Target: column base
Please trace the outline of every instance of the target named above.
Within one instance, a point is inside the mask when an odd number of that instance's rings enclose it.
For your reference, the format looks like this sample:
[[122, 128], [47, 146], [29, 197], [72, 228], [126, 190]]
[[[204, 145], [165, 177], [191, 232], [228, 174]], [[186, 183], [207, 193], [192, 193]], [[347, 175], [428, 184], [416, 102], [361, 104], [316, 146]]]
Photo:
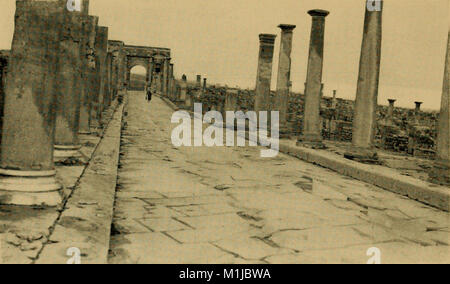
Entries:
[[83, 156], [80, 151], [80, 150], [82, 146], [80, 145], [71, 145], [67, 146], [59, 145], [55, 145], [54, 148], [54, 162], [63, 162], [68, 159], [73, 158], [78, 159], [83, 157]]
[[450, 186], [450, 161], [448, 161], [436, 160], [434, 166], [430, 171], [429, 174], [429, 178], [430, 182], [437, 184], [446, 186]]
[[55, 207], [62, 203], [63, 200], [62, 187], [56, 180], [56, 171], [20, 171], [0, 169], [0, 204], [5, 205], [34, 206], [42, 206]]
[[344, 155], [345, 158], [362, 163], [369, 164], [382, 164], [382, 163], [379, 159], [378, 155], [376, 151], [372, 149], [353, 147], [352, 148], [347, 150]]
[[327, 148], [323, 142], [323, 138], [319, 135], [313, 134], [304, 134], [300, 136], [297, 142], [297, 146], [305, 147], [315, 149], [325, 149]]

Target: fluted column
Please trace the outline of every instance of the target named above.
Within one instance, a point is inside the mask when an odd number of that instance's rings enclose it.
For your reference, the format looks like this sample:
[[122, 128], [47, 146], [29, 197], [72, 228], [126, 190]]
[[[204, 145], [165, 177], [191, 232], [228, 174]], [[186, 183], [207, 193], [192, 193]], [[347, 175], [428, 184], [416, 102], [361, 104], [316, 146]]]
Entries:
[[65, 1], [43, 0], [28, 0], [24, 1], [16, 1], [15, 27], [8, 67], [5, 92], [4, 114], [2, 132], [0, 162], [0, 203], [14, 205], [38, 205], [57, 206], [62, 200], [61, 187], [57, 182], [55, 178], [56, 173], [53, 160], [53, 148], [54, 140], [56, 95], [55, 88], [56, 84], [59, 43], [61, 36], [65, 5]]
[[164, 62], [163, 63], [163, 70], [162, 95], [166, 97], [168, 96], [168, 86], [169, 74], [170, 58], [165, 58]]
[[312, 25], [310, 41], [309, 56], [307, 73], [305, 106], [303, 124], [303, 132], [298, 141], [298, 145], [310, 145], [317, 148], [323, 148], [322, 139], [322, 129], [320, 113], [320, 108], [322, 96], [322, 76], [323, 62], [324, 46], [325, 24], [325, 18], [329, 15], [329, 11], [319, 10], [312, 10], [307, 13], [312, 16]]
[[105, 78], [104, 92], [105, 98], [103, 102], [105, 108], [109, 107], [111, 105], [112, 97], [112, 68], [113, 56], [111, 52], [107, 52], [105, 67], [106, 71]]
[[95, 90], [93, 104], [92, 119], [96, 120], [99, 125], [101, 120], [103, 109], [104, 101], [106, 96], [105, 93], [105, 88], [106, 76], [107, 72], [106, 67], [106, 62], [108, 43], [108, 28], [99, 26], [97, 29], [95, 44], [96, 56], [96, 67], [95, 86]]
[[81, 147], [78, 136], [80, 116], [80, 91], [82, 84], [82, 79], [81, 75], [82, 69], [82, 61], [81, 57], [83, 30], [83, 19], [80, 12], [65, 10], [65, 21], [61, 27], [63, 32], [60, 45], [58, 68], [57, 66], [58, 83], [56, 89], [57, 98], [56, 117], [56, 123], [54, 153], [54, 160], [60, 162], [70, 158], [78, 158], [82, 156], [79, 151]]
[[449, 85], [450, 77], [449, 79], [450, 65], [450, 31], [447, 47], [447, 51], [444, 76], [443, 91], [441, 105], [441, 109], [439, 117], [438, 127], [437, 129], [438, 133], [436, 149], [436, 159], [433, 171], [430, 173], [430, 177], [433, 182], [449, 186], [450, 184], [450, 115], [449, 108], [450, 104], [449, 91]]
[[83, 30], [83, 47], [81, 52], [82, 62], [83, 63], [82, 80], [83, 84], [81, 90], [81, 101], [80, 110], [79, 131], [80, 134], [91, 134], [91, 119], [92, 103], [95, 90], [95, 77], [96, 73], [95, 66], [96, 68], [95, 57], [95, 44], [96, 32], [99, 18], [96, 16], [85, 16], [85, 22]]
[[259, 36], [260, 42], [259, 56], [258, 63], [258, 67], [256, 84], [255, 99], [255, 103], [254, 110], [258, 112], [261, 111], [269, 111], [270, 101], [270, 92], [272, 73], [272, 64], [273, 60], [274, 46], [276, 35], [266, 34], [262, 34]]
[[368, 9], [366, 4], [365, 19], [358, 80], [355, 108], [355, 114], [353, 124], [353, 130], [352, 147], [345, 155], [347, 158], [362, 162], [373, 163], [378, 161], [378, 156], [374, 148], [374, 138], [376, 126], [376, 114], [378, 103], [378, 90], [380, 69], [382, 37], [382, 14], [383, 2], [380, 2], [380, 9]]
[[276, 108], [278, 108], [279, 114], [279, 120], [280, 124], [279, 128], [280, 134], [280, 138], [285, 138], [289, 137], [289, 132], [287, 122], [287, 117], [288, 107], [291, 79], [291, 57], [293, 34], [293, 30], [297, 27], [294, 25], [285, 25], [283, 24], [278, 26], [281, 30], [281, 39], [279, 61], [278, 71], [277, 88], [277, 99]]
[[180, 95], [179, 99], [181, 104], [185, 104], [187, 107], [187, 79], [186, 75], [183, 75], [180, 84]]

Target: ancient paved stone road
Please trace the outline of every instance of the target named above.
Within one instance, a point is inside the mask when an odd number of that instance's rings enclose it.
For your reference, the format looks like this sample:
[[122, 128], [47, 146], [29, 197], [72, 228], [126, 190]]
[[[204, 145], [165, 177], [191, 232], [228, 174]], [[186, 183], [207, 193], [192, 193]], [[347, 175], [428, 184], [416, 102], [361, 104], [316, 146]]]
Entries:
[[259, 157], [260, 148], [173, 148], [170, 138], [171, 129], [177, 125], [171, 125], [170, 120], [173, 111], [158, 97], [149, 104], [145, 102], [143, 93], [130, 92], [128, 106], [127, 127], [123, 133], [121, 164], [109, 261], [113, 263], [353, 263], [366, 263], [370, 258], [366, 255], [368, 248], [375, 247], [381, 249], [381, 262], [386, 263], [409, 263], [450, 262], [449, 237], [449, 214], [367, 184], [334, 173], [283, 154], [271, 159]]

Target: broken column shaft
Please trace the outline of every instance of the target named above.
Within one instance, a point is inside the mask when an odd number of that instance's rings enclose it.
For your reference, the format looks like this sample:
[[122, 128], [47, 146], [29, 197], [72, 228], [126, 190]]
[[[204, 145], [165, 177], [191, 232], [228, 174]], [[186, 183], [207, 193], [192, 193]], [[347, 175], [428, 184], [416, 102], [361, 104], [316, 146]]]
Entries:
[[281, 138], [285, 138], [289, 136], [287, 121], [288, 103], [289, 103], [291, 64], [291, 57], [293, 34], [293, 30], [297, 27], [294, 25], [282, 25], [284, 24], [278, 26], [282, 31], [281, 36], [281, 40], [279, 60], [278, 74], [277, 87], [277, 99], [276, 108], [279, 112], [279, 119], [280, 125], [279, 129]]
[[274, 50], [274, 46], [276, 35], [268, 34], [261, 34], [259, 37], [260, 41], [260, 45], [259, 54], [257, 75], [255, 97], [255, 104], [254, 109], [256, 112], [265, 111], [270, 111], [270, 92], [272, 73], [272, 66]]

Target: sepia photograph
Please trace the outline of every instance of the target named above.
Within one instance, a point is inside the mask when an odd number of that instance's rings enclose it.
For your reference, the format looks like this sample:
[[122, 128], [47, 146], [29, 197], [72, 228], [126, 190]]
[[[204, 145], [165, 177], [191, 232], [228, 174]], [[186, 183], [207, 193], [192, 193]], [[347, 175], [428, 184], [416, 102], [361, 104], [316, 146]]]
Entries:
[[281, 280], [281, 275], [297, 274], [295, 264], [450, 264], [450, 127], [449, 100], [450, 0], [0, 0], [0, 264], [163, 264], [150, 269], [153, 274], [180, 281], [212, 282], [222, 280]]

